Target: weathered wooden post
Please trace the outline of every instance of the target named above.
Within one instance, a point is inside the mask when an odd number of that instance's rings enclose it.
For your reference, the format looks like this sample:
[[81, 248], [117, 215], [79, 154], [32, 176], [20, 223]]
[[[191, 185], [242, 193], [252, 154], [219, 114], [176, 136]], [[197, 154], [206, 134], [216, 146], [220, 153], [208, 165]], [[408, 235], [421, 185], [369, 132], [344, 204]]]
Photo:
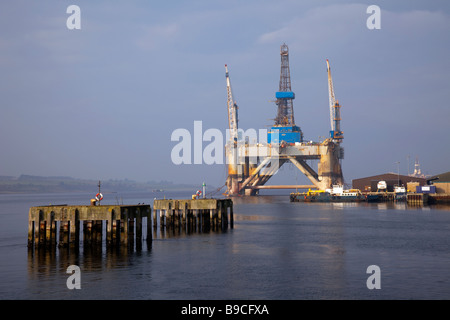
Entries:
[[120, 238], [120, 208], [116, 214], [114, 221], [113, 219], [112, 228], [112, 240], [113, 244], [117, 244]]
[[84, 238], [83, 236], [84, 245], [90, 245], [92, 242], [92, 237], [93, 233], [92, 226], [92, 220], [85, 220], [83, 223], [83, 232]]
[[40, 209], [35, 216], [35, 220], [34, 224], [35, 228], [35, 235], [34, 233], [35, 239], [35, 246], [39, 246], [40, 245], [41, 233], [41, 225], [43, 217], [43, 213]]
[[136, 233], [136, 241], [139, 242], [142, 240], [142, 218], [143, 214], [140, 209], [136, 209], [135, 211], [136, 227], [135, 225], [136, 230], [135, 235]]
[[204, 222], [203, 227], [203, 231], [208, 232], [210, 229], [210, 216], [208, 210], [204, 210], [203, 208], [202, 213], [203, 220]]
[[223, 203], [219, 202], [217, 204], [217, 223], [218, 229], [223, 230], [222, 213], [222, 204]]
[[199, 226], [201, 226], [201, 228], [197, 230], [199, 231], [203, 231], [205, 225], [205, 221], [204, 216], [202, 210], [198, 209], [196, 209], [196, 214], [199, 222]]
[[165, 220], [165, 211], [167, 210], [163, 209], [160, 209], [160, 227], [162, 230], [165, 226], [166, 221]]
[[229, 205], [230, 211], [230, 227], [233, 228], [234, 224], [233, 206], [232, 202], [230, 206]]
[[188, 215], [188, 204], [186, 203], [184, 203], [184, 206], [182, 212], [182, 225], [185, 226], [187, 225], [188, 218], [187, 213]]
[[48, 248], [49, 247], [56, 245], [56, 238], [55, 240], [56, 235], [55, 224], [56, 226], [55, 218], [55, 214], [52, 210], [48, 210], [45, 214], [46, 218], [45, 225], [46, 225], [45, 244]]
[[93, 223], [93, 234], [94, 234], [93, 238], [93, 242], [97, 244], [98, 244], [102, 243], [103, 233], [103, 225], [102, 220], [95, 220]]
[[128, 234], [129, 224], [128, 211], [126, 208], [125, 210], [121, 210], [121, 218], [120, 225], [121, 223], [120, 234], [120, 242], [123, 244], [128, 244]]
[[194, 214], [193, 218], [194, 220], [194, 224], [193, 231], [202, 231], [204, 225], [204, 221], [201, 210], [197, 209], [195, 211], [194, 209]]
[[152, 227], [151, 229], [152, 224], [151, 217], [151, 209], [149, 206], [146, 213], [147, 215], [147, 238], [146, 236], [147, 243], [148, 245], [151, 241], [152, 243], [152, 236], [153, 238], [152, 231]]
[[[194, 217], [194, 210], [190, 209], [186, 209], [187, 218], [186, 216], [187, 231], [190, 232], [192, 231], [194, 223], [193, 221]], [[187, 204], [186, 205], [187, 207]]]
[[153, 212], [153, 226], [155, 230], [157, 227], [157, 214], [158, 210], [154, 209]]
[[209, 216], [211, 225], [211, 229], [214, 230], [215, 230], [216, 222], [216, 217], [215, 210], [213, 209], [209, 209]]
[[65, 220], [62, 220], [60, 223], [60, 234], [59, 245], [60, 247], [64, 247], [68, 245], [68, 241], [69, 233], [68, 235], [69, 227], [69, 221]]
[[34, 212], [33, 208], [30, 208], [29, 211], [28, 231], [28, 246], [29, 248], [33, 246], [34, 244], [34, 225], [35, 223]]
[[75, 246], [79, 244], [79, 236], [80, 228], [79, 217], [79, 213], [78, 209], [74, 208], [70, 208], [68, 211], [69, 219], [69, 229], [70, 227], [69, 234], [69, 243], [71, 247]]
[[135, 218], [132, 216], [128, 218], [128, 230], [129, 240], [132, 239], [134, 239], [135, 233]]
[[228, 227], [228, 206], [229, 208], [228, 204], [227, 206], [222, 207], [223, 212], [222, 217], [224, 221], [224, 226], [226, 230]]
[[112, 245], [112, 229], [113, 221], [114, 209], [111, 209], [110, 212], [110, 216], [106, 222], [106, 242], [108, 246], [111, 245]]

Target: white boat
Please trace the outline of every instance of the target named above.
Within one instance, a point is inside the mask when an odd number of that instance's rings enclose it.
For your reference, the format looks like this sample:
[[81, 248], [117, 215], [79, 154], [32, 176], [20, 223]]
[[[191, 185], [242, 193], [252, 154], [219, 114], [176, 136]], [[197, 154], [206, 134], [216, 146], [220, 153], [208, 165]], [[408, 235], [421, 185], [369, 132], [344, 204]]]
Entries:
[[404, 186], [394, 186], [395, 200], [405, 200], [406, 198], [406, 190]]
[[406, 190], [404, 186], [395, 186], [394, 188], [394, 192], [397, 193], [406, 193]]
[[341, 185], [334, 185], [333, 184], [332, 189], [326, 189], [326, 192], [330, 193], [332, 200], [337, 201], [364, 201], [366, 197], [364, 197], [359, 189], [353, 189], [345, 190], [343, 186]]
[[331, 189], [326, 189], [325, 191], [317, 190], [312, 191], [310, 190], [306, 193], [291, 193], [290, 200], [292, 202], [347, 202], [345, 201], [353, 202], [366, 201], [364, 196], [359, 189], [344, 190], [343, 186], [339, 185], [333, 185]]
[[383, 190], [384, 191], [388, 190], [387, 189], [387, 185], [386, 181], [379, 181], [377, 184], [377, 191]]

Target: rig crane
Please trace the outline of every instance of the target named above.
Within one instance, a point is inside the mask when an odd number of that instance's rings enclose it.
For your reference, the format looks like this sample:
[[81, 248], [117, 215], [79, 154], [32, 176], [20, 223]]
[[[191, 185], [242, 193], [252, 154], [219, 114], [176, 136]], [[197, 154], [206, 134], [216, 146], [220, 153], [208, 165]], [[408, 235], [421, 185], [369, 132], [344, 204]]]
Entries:
[[231, 83], [227, 66], [227, 64], [225, 64], [226, 75], [227, 95], [228, 118], [229, 122], [230, 137], [230, 141], [234, 143], [235, 144], [237, 144], [238, 136], [238, 107], [235, 101], [234, 101], [232, 92]]
[[228, 166], [228, 175], [226, 183], [227, 189], [228, 194], [235, 194], [239, 192], [239, 181], [243, 178], [241, 177], [242, 171], [238, 163], [238, 107], [233, 97], [230, 78], [229, 76], [227, 64], [225, 64], [226, 77], [227, 99], [227, 106], [229, 125], [229, 140], [225, 146], [226, 150], [226, 154]]
[[333, 84], [331, 74], [331, 70], [328, 58], [326, 59], [327, 67], [328, 78], [329, 98], [330, 114], [331, 128], [330, 135], [331, 139], [337, 142], [341, 142], [343, 138], [343, 133], [340, 128], [340, 119], [341, 121], [340, 112], [341, 107], [335, 97]]

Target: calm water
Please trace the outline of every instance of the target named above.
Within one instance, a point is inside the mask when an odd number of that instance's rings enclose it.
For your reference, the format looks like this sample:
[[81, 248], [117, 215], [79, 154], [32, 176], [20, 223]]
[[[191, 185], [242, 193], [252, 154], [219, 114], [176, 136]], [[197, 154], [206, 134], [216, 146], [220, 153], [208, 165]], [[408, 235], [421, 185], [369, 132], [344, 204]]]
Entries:
[[[450, 207], [434, 207], [414, 208], [401, 204], [321, 204], [289, 203], [289, 196], [264, 196], [234, 199], [235, 227], [226, 231], [173, 236], [157, 232], [150, 247], [144, 245], [141, 251], [110, 250], [105, 247], [92, 250], [80, 248], [79, 252], [63, 250], [30, 253], [27, 246], [28, 211], [31, 206], [54, 204], [88, 204], [92, 194], [35, 194], [31, 195], [0, 195], [0, 299], [165, 299], [169, 300], [200, 299], [260, 299], [264, 300], [317, 299], [450, 299]], [[156, 194], [106, 194], [103, 204], [115, 204], [117, 200], [123, 204], [151, 203]], [[66, 285], [67, 277], [66, 268], [74, 263], [81, 269], [81, 290], [69, 290]], [[378, 265], [381, 271], [381, 289], [368, 290], [366, 268], [371, 265]], [[189, 198], [190, 194], [167, 194], [168, 198]]]

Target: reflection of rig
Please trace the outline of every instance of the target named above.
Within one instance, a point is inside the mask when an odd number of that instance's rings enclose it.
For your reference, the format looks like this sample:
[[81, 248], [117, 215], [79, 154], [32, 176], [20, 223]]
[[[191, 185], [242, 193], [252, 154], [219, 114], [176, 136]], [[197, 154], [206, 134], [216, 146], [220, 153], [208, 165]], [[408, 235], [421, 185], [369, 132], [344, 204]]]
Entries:
[[[288, 47], [284, 43], [281, 47], [281, 68], [279, 90], [276, 94], [276, 102], [278, 109], [274, 125], [267, 133], [267, 143], [250, 143], [250, 139], [238, 135], [243, 130], [238, 130], [237, 104], [233, 99], [230, 80], [226, 64], [227, 100], [230, 136], [226, 146], [226, 155], [228, 167], [228, 175], [226, 183], [228, 195], [256, 195], [260, 189], [288, 189], [292, 188], [303, 189], [312, 188], [322, 190], [329, 188], [333, 185], [343, 185], [343, 178], [340, 161], [343, 157], [343, 149], [340, 145], [343, 138], [343, 133], [340, 128], [340, 106], [335, 98], [329, 63], [327, 59], [331, 128], [330, 137], [321, 143], [303, 140], [303, 134], [300, 127], [296, 126], [294, 121], [293, 102], [295, 95], [291, 90]], [[266, 182], [275, 174], [281, 166], [288, 162], [292, 162], [314, 185], [295, 185], [265, 186]], [[317, 172], [307, 164], [307, 160], [319, 160]]]

